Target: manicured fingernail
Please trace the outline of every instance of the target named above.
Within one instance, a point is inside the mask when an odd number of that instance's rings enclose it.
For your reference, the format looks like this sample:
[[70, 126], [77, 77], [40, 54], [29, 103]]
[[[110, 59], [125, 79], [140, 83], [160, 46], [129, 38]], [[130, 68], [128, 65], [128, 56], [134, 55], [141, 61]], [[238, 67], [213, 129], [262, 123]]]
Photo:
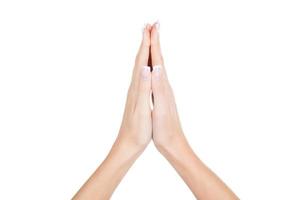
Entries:
[[160, 65], [156, 65], [154, 66], [153, 67], [153, 72], [152, 72], [155, 78], [158, 79], [159, 79], [159, 78], [161, 75], [161, 66]]
[[142, 70], [142, 77], [144, 80], [148, 80], [150, 78], [151, 72], [150, 70], [152, 69], [148, 66], [144, 66]]
[[159, 32], [160, 28], [160, 24], [159, 21], [156, 21], [155, 24], [154, 24], [158, 32]]

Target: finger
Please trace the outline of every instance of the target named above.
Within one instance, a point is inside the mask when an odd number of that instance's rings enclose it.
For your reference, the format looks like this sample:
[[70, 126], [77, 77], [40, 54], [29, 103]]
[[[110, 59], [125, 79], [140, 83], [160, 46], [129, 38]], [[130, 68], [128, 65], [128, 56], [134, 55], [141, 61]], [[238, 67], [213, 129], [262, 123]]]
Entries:
[[163, 65], [163, 59], [161, 51], [159, 36], [159, 26], [160, 26], [158, 22], [157, 22], [152, 26], [151, 33], [151, 53], [152, 65]]
[[139, 80], [138, 78], [141, 70], [143, 66], [147, 66], [148, 64], [150, 49], [150, 34], [151, 26], [152, 25], [148, 24], [144, 27], [143, 32], [143, 36], [142, 41], [140, 45], [139, 50], [136, 56], [135, 62], [135, 66], [133, 72], [133, 81]]
[[151, 26], [152, 25], [148, 24], [144, 27], [143, 32], [143, 36], [141, 44], [138, 52], [136, 58], [136, 66], [147, 66], [148, 62], [149, 55], [150, 43], [150, 34]]
[[164, 80], [165, 79], [167, 82], [167, 76], [166, 71], [164, 65], [163, 57], [162, 55], [160, 42], [159, 31], [159, 26], [160, 28], [159, 22], [155, 22], [151, 29], [151, 44], [150, 51], [152, 66], [160, 66], [161, 73]]
[[136, 56], [134, 69], [133, 70], [131, 83], [128, 92], [126, 107], [128, 107], [128, 109], [133, 110], [136, 104], [139, 82], [139, 76], [143, 67], [143, 66], [147, 65], [148, 59], [149, 59], [150, 45], [150, 35], [151, 25], [147, 24], [146, 24], [143, 29], [143, 35], [139, 50]]
[[167, 107], [165, 105], [167, 100], [168, 83], [165, 69], [163, 63], [163, 59], [161, 51], [159, 36], [159, 26], [160, 26], [158, 22], [157, 22], [152, 26], [151, 33], [151, 49], [150, 47], [151, 54], [151, 58], [153, 67], [152, 76], [152, 83], [153, 99], [154, 109], [157, 109], [161, 111]]
[[137, 99], [136, 108], [141, 109], [141, 112], [145, 112], [149, 111], [150, 107], [150, 103], [151, 87], [151, 70], [149, 66], [144, 66], [141, 71], [139, 79], [140, 79], [139, 82], [138, 97]]

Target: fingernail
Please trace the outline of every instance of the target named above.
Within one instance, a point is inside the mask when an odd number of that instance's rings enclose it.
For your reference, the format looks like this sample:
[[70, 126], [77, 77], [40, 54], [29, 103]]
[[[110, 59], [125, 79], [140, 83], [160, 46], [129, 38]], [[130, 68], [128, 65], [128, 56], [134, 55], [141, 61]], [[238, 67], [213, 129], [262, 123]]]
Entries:
[[148, 66], [144, 66], [142, 70], [142, 77], [144, 80], [148, 80], [150, 78], [151, 70], [150, 72], [150, 67]]
[[159, 78], [161, 74], [161, 66], [160, 65], [156, 65], [154, 66], [153, 67], [153, 72], [152, 72], [155, 78], [158, 79], [159, 79]]
[[155, 25], [156, 28], [159, 33], [160, 30], [160, 24], [158, 20], [157, 20], [154, 25]]

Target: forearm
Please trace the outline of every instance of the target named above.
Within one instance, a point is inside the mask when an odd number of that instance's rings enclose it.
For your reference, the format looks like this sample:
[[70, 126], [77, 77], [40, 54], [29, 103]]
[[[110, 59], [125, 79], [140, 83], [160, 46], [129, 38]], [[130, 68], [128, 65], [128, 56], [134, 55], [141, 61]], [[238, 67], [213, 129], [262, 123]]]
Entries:
[[197, 156], [193, 151], [184, 137], [185, 136], [179, 136], [174, 138], [168, 145], [160, 146], [159, 150], [166, 158], [176, 170], [189, 187], [194, 194], [197, 199], [208, 200], [212, 199], [216, 200], [220, 199], [225, 200], [238, 199], [238, 197], [211, 171]]
[[135, 145], [130, 144], [123, 140], [117, 139], [111, 150], [106, 158], [93, 174], [82, 187], [73, 198], [73, 200], [87, 200], [85, 199], [93, 200], [97, 200], [101, 199], [105, 200], [110, 198], [113, 192], [134, 162], [141, 153], [143, 149]]

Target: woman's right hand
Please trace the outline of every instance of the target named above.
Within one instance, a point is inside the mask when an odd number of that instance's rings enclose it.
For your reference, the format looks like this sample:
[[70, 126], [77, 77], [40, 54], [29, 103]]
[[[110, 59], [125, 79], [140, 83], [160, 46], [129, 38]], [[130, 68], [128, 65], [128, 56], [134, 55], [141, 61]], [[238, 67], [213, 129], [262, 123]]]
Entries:
[[153, 67], [152, 76], [152, 91], [154, 99], [154, 107], [152, 112], [153, 140], [157, 148], [165, 157], [177, 171], [192, 191], [197, 199], [204, 199], [208, 200], [213, 199], [236, 200], [239, 198], [200, 160], [189, 145], [182, 131], [176, 107], [174, 96], [166, 75], [160, 48], [159, 37], [157, 26], [154, 26], [151, 31], [151, 54]]

